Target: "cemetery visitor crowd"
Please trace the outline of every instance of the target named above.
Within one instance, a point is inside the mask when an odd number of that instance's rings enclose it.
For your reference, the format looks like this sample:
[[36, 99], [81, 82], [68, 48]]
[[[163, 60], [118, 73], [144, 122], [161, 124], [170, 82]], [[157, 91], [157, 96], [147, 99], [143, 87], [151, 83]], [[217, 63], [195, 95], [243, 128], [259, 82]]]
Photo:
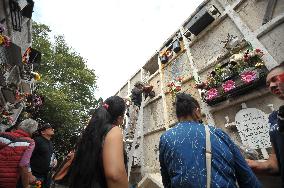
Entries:
[[[40, 187], [47, 188], [51, 187], [60, 188], [68, 187], [73, 188], [125, 188], [129, 187], [127, 171], [127, 156], [125, 151], [122, 132], [119, 126], [123, 124], [124, 117], [127, 110], [124, 99], [118, 96], [112, 96], [107, 99], [96, 109], [73, 151], [70, 152], [62, 164], [58, 166], [51, 140], [54, 134], [54, 130], [50, 124], [40, 124], [32, 119], [27, 119], [21, 122], [15, 130], [0, 133], [0, 188], [19, 188]], [[163, 185], [167, 188], [226, 187], [231, 188], [236, 187], [259, 188], [261, 184], [254, 173], [280, 174], [283, 188], [284, 186], [284, 105], [269, 115], [270, 129], [269, 133], [272, 146], [272, 150], [267, 161], [261, 162], [244, 158], [239, 148], [223, 130], [203, 124], [199, 102], [189, 94], [178, 93], [175, 102], [177, 122], [175, 126], [162, 134], [159, 145], [159, 159]], [[284, 101], [284, 62], [268, 72], [266, 80], [267, 86], [272, 94]], [[139, 82], [132, 91], [136, 115], [141, 105], [143, 91], [152, 98], [155, 94], [150, 89]], [[134, 133], [134, 127], [130, 127]], [[56, 166], [57, 170], [53, 171]]]

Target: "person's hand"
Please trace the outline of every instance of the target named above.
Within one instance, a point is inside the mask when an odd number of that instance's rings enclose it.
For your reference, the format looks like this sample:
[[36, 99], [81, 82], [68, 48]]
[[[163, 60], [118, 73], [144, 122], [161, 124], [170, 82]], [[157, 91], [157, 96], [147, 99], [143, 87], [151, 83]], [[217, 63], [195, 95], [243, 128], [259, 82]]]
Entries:
[[150, 93], [152, 91], [153, 87], [154, 86], [147, 85], [143, 87], [143, 91], [146, 93]]
[[246, 161], [248, 165], [253, 171], [253, 172], [258, 173], [262, 173], [264, 169], [263, 168], [262, 162], [259, 162], [255, 160], [247, 159], [246, 160]]
[[28, 175], [29, 183], [30, 184], [34, 184], [36, 180], [36, 178], [30, 171]]
[[254, 160], [248, 159], [246, 159], [246, 161], [249, 167], [253, 169], [257, 168], [258, 162]]

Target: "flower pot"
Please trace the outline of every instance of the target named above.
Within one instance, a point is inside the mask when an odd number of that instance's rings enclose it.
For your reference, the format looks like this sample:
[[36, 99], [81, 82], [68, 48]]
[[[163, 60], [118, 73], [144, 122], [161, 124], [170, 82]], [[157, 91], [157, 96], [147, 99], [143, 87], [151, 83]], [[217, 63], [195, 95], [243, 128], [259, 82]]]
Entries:
[[211, 100], [205, 100], [205, 101], [209, 106], [213, 106], [217, 104], [226, 100], [227, 99], [226, 95], [219, 95], [219, 96]]

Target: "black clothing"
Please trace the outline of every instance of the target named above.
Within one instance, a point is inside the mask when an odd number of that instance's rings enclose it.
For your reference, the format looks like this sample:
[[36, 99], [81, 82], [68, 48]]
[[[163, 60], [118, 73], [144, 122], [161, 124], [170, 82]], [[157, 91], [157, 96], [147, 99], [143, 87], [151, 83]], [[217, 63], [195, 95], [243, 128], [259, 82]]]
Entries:
[[32, 154], [32, 156], [30, 162], [33, 175], [34, 175], [37, 177], [45, 178], [47, 177], [50, 170], [50, 168], [51, 158], [54, 151], [53, 150], [53, 146], [51, 141], [41, 136], [34, 138], [35, 144], [35, 148]]
[[[97, 160], [97, 166], [98, 166], [93, 174], [88, 174], [87, 177], [88, 175], [87, 179], [85, 175], [85, 177], [79, 176], [78, 175], [75, 171], [76, 170], [74, 166], [77, 165], [76, 162], [76, 153], [75, 151], [75, 156], [70, 168], [68, 176], [71, 176], [66, 179], [70, 178], [69, 182], [66, 184], [65, 185], [69, 184], [69, 187], [72, 188], [78, 188], [76, 187], [85, 188], [107, 188], [107, 183], [104, 170], [103, 163], [103, 156], [102, 152], [103, 148], [103, 144], [102, 143], [99, 153], [99, 160]], [[103, 139], [104, 140], [107, 133], [115, 126], [110, 124], [109, 124], [105, 126], [108, 126], [103, 134], [102, 140]], [[124, 152], [124, 160], [126, 171], [127, 169], [127, 155], [125, 151]], [[83, 185], [81, 184], [79, 185], [77, 180], [79, 179], [77, 178], [84, 179], [86, 183]], [[85, 163], [88, 163], [88, 161], [85, 161]], [[93, 160], [91, 159], [90, 159], [88, 160]], [[75, 176], [73, 175], [76, 174]]]
[[279, 126], [277, 117], [278, 115], [278, 111], [275, 111], [271, 113], [269, 117], [270, 129], [269, 133], [271, 142], [275, 150], [276, 158], [277, 156], [278, 165], [281, 177], [282, 183], [282, 188], [284, 188], [284, 134], [280, 133], [279, 130]]
[[142, 98], [143, 89], [140, 89], [136, 87], [134, 87], [131, 92], [131, 100], [134, 104], [135, 105], [139, 107], [141, 106]]
[[284, 105], [282, 105], [279, 109], [278, 116], [278, 120], [279, 132], [284, 133]]

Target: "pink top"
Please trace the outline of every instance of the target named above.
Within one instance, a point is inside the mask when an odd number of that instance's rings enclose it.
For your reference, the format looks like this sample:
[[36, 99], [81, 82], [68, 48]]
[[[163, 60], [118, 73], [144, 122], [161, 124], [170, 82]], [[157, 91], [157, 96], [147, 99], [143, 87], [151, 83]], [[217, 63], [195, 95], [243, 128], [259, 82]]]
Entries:
[[33, 142], [31, 142], [29, 146], [27, 148], [23, 154], [19, 164], [20, 167], [29, 167], [30, 161], [31, 156], [33, 151], [35, 147], [35, 143]]

